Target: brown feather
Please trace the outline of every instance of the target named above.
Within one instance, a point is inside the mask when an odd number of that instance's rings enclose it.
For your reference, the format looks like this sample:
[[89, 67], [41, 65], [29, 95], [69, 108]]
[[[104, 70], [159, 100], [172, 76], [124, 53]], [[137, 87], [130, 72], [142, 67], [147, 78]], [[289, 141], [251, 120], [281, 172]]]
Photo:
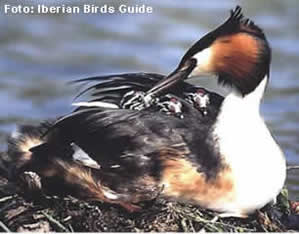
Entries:
[[214, 42], [212, 46], [213, 54], [214, 54], [213, 59], [214, 69], [219, 73], [224, 73], [228, 74], [237, 79], [241, 79], [249, 77], [253, 72], [254, 74], [259, 58], [259, 42], [252, 36], [246, 33], [239, 33], [235, 34], [221, 37]]
[[207, 180], [205, 174], [201, 172], [199, 167], [188, 160], [185, 155], [181, 154], [177, 151], [168, 149], [161, 151], [161, 154], [163, 169], [161, 180], [161, 184], [165, 186], [162, 195], [179, 200], [191, 202], [201, 205], [208, 208], [213, 203], [220, 200], [229, 201], [234, 199], [234, 187], [232, 174], [230, 168], [224, 166], [222, 170], [219, 171], [215, 179]]
[[[36, 171], [43, 179], [45, 181], [52, 180], [56, 181], [55, 184], [63, 184], [63, 191], [60, 191], [62, 186], [55, 186], [59, 190], [56, 192], [65, 192], [83, 199], [99, 201], [114, 204], [118, 204], [130, 212], [134, 212], [140, 209], [140, 207], [134, 204], [141, 201], [152, 199], [156, 196], [159, 191], [157, 187], [150, 195], [148, 189], [150, 188], [142, 187], [145, 189], [141, 191], [135, 191], [135, 193], [122, 194], [111, 190], [108, 185], [102, 185], [101, 175], [98, 173], [99, 169], [93, 169], [79, 165], [74, 162], [53, 158], [53, 160], [45, 165], [41, 165], [40, 169]], [[156, 184], [151, 177], [146, 176], [139, 178], [140, 186], [150, 186], [151, 189]]]

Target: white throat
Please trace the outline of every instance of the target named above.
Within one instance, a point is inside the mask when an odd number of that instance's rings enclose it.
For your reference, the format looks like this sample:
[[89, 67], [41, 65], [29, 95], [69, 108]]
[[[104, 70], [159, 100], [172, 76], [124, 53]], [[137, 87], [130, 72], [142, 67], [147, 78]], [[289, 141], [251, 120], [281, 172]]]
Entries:
[[[241, 110], [246, 112], [243, 112], [243, 118], [245, 113], [247, 114], [249, 118], [251, 117], [260, 117], [259, 113], [261, 101], [263, 97], [267, 83], [268, 80], [266, 76], [264, 78], [256, 88], [253, 92], [250, 93], [243, 97], [236, 91], [232, 91], [225, 99], [221, 109], [223, 111], [221, 112], [228, 111], [228, 110], [232, 113], [236, 113], [236, 111], [239, 113], [236, 115], [241, 115]], [[247, 120], [251, 123], [250, 119]], [[246, 121], [246, 119], [243, 121], [242, 122]]]
[[253, 211], [260, 208], [275, 198], [283, 186], [286, 175], [286, 165], [283, 153], [272, 137], [260, 114], [260, 103], [264, 93], [267, 82], [267, 77], [265, 77], [254, 91], [244, 97], [234, 92], [228, 95], [224, 100], [213, 131], [213, 135], [218, 145], [219, 153], [227, 165], [231, 168], [235, 185], [235, 200], [227, 204], [227, 210], [244, 210], [244, 212]]

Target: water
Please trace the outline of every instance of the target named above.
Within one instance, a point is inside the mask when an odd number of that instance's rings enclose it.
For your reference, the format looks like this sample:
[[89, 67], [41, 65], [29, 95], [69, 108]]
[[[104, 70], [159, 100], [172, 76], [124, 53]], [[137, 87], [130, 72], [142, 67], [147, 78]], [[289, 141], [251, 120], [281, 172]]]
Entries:
[[[289, 164], [299, 164], [299, 113], [298, 103], [299, 99], [299, 47], [298, 43], [299, 21], [297, 17], [298, 1], [294, 0], [283, 1], [277, 0], [225, 1], [170, 0], [156, 1], [119, 1], [85, 1], [85, 4], [103, 5], [108, 4], [116, 7], [120, 4], [139, 5], [145, 4], [153, 7], [153, 14], [122, 15], [117, 13], [113, 14], [80, 14], [8, 15], [4, 14], [4, 4], [36, 6], [40, 3], [61, 5], [61, 4], [78, 6], [82, 5], [79, 0], [75, 1], [66, 0], [54, 1], [37, 0], [33, 1], [9, 1], [1, 0], [0, 7], [0, 104], [1, 108], [0, 117], [0, 150], [6, 149], [5, 138], [15, 127], [17, 123], [29, 123], [64, 114], [71, 110], [70, 104], [78, 89], [66, 84], [69, 80], [100, 74], [141, 71], [167, 73], [174, 69], [186, 49], [204, 34], [222, 22], [228, 15], [228, 10], [234, 8], [237, 3], [244, 7], [244, 13], [264, 28], [273, 50], [273, 59], [271, 71], [271, 79], [262, 108], [262, 112], [268, 125], [285, 153]], [[288, 188], [293, 199], [299, 198], [299, 171], [294, 170], [288, 173]], [[210, 78], [201, 80], [200, 84], [206, 87], [215, 88], [215, 81]]]

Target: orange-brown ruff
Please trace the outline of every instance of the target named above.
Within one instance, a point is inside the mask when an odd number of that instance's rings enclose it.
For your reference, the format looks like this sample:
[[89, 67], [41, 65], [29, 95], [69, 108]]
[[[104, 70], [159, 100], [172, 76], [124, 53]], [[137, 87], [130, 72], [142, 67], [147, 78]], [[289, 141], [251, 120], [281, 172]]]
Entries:
[[250, 35], [244, 32], [232, 35], [221, 37], [215, 41], [211, 47], [214, 55], [212, 63], [210, 63], [215, 67], [211, 69], [221, 72], [219, 73], [226, 72], [233, 75], [232, 76], [241, 78], [243, 77], [247, 77], [253, 69], [254, 69], [259, 58], [260, 49], [259, 42]]

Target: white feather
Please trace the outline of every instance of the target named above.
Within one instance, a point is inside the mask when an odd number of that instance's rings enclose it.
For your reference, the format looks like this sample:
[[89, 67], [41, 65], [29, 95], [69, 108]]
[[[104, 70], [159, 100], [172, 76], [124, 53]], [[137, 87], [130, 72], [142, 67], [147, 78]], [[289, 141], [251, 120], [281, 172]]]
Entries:
[[192, 57], [195, 59], [196, 59], [197, 64], [189, 76], [189, 77], [205, 75], [210, 75], [213, 73], [212, 64], [213, 50], [209, 47], [197, 53]]
[[72, 103], [73, 106], [77, 106], [92, 107], [99, 107], [106, 108], [119, 109], [119, 107], [117, 105], [110, 103], [98, 101], [94, 101], [96, 102], [82, 102]]
[[72, 143], [72, 147], [74, 151], [73, 158], [74, 161], [80, 164], [91, 168], [100, 169], [100, 165], [94, 160], [84, 151], [78, 146], [74, 143]]
[[235, 187], [235, 199], [225, 204], [213, 204], [216, 206], [220, 206], [230, 212], [241, 212], [246, 213], [260, 208], [272, 200], [277, 196], [284, 184], [286, 176], [286, 163], [283, 153], [271, 135], [260, 114], [259, 109], [261, 100], [268, 80], [264, 78], [257, 88], [251, 93], [243, 97], [233, 92], [226, 97], [221, 108], [221, 112], [218, 116], [214, 132], [215, 140], [218, 140], [218, 146], [221, 155], [232, 170]]
[[107, 199], [115, 200], [119, 198], [116, 194], [117, 193], [111, 192], [113, 191], [108, 191], [102, 190], [105, 197], [109, 198]]

